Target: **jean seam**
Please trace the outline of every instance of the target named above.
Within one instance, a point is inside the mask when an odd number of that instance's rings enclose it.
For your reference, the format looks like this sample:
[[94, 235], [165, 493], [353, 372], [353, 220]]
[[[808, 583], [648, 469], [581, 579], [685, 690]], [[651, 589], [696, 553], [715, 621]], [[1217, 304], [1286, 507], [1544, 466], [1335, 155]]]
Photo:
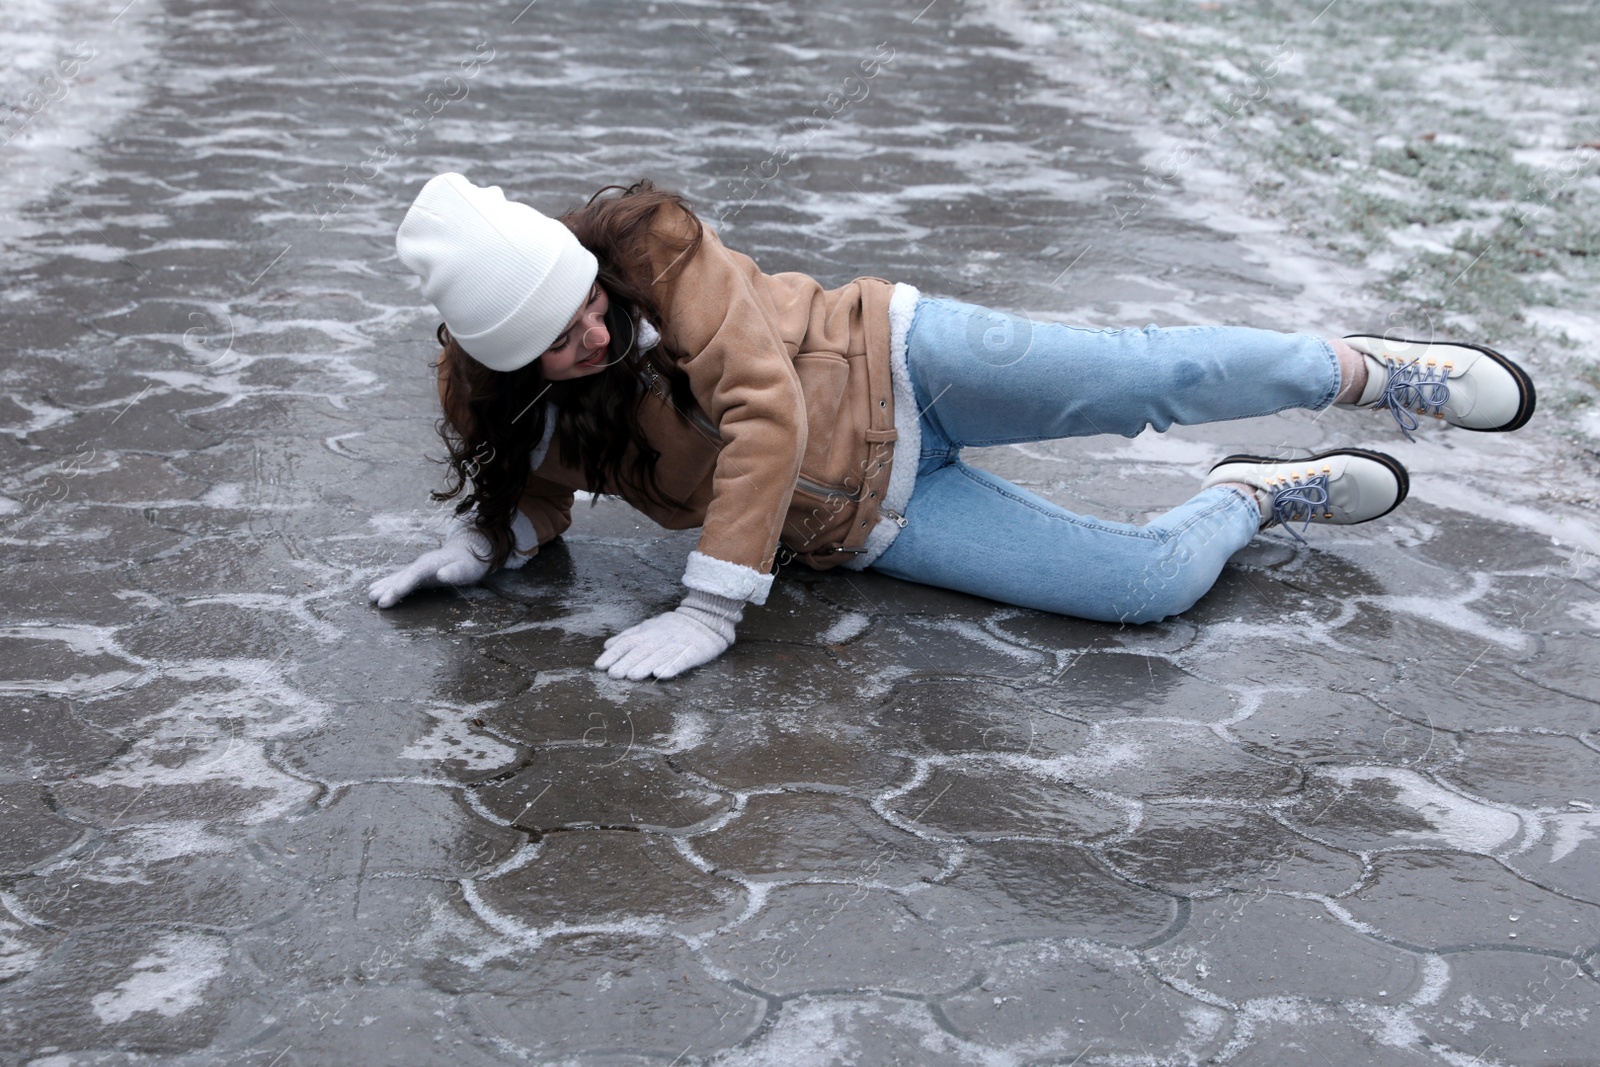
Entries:
[[1203, 520], [1208, 519], [1217, 513], [1228, 511], [1235, 496], [1241, 499], [1243, 495], [1231, 490], [1228, 495], [1202, 510], [1171, 529], [1166, 535], [1157, 538], [1159, 543], [1164, 544], [1184, 533]]
[[1332, 384], [1311, 410], [1323, 410], [1333, 403], [1340, 391], [1342, 372], [1337, 355], [1326, 338], [1316, 337], [1317, 341], [1322, 347], [1328, 359], [1332, 369]]
[[919, 391], [918, 375], [915, 368], [917, 363], [912, 356], [920, 322], [923, 318], [918, 312], [927, 304], [932, 302], [926, 297], [919, 297], [913, 308], [911, 319], [907, 327], [905, 341], [907, 360], [907, 367], [913, 399], [923, 407], [919, 411], [919, 419], [924, 417], [924, 413], [930, 405], [924, 405], [923, 399], [917, 395]]
[[[1326, 393], [1312, 406], [1292, 402], [1273, 409], [1238, 415], [1207, 419], [1202, 423], [1174, 423], [1174, 425], [1205, 425], [1265, 417], [1291, 410], [1321, 410], [1326, 408], [1337, 394], [1338, 384], [1336, 380], [1332, 391]], [[1029, 444], [1042, 441], [1070, 439], [1076, 437], [1105, 436], [1113, 432], [1069, 435], [1062, 438], [1029, 436], [1010, 438], [993, 438], [960, 442], [956, 449], [970, 447], [974, 448], [999, 447], [1020, 444]], [[1139, 434], [1148, 429], [1153, 425], [1146, 421]], [[1136, 434], [1119, 434], [1119, 436], [1136, 437]]]
[[1099, 532], [1126, 536], [1148, 541], [1158, 545], [1164, 545], [1202, 520], [1227, 508], [1231, 497], [1243, 498], [1241, 493], [1233, 492], [1167, 531], [1150, 531], [1147, 526], [1127, 529], [1103, 525], [1069, 513], [1059, 514], [1039, 507], [1036, 503], [1009, 492], [1004, 488], [976, 476], [973, 468], [963, 464], [957, 464], [958, 473], [979, 485], [1049, 518]]
[[[1331, 384], [1326, 387], [1309, 403], [1292, 401], [1274, 408], [1216, 418], [1206, 418], [1204, 422], [1224, 422], [1263, 417], [1298, 409], [1321, 410], [1333, 403], [1339, 393], [1340, 371], [1338, 359], [1328, 339], [1312, 334], [1301, 334], [1297, 335], [1320, 346], [1331, 372]], [[946, 440], [951, 447], [949, 454], [953, 455], [968, 447], [998, 447], [1042, 441], [1095, 435], [1088, 433], [1067, 434], [1060, 437], [1032, 434], [993, 436], [953, 440], [934, 427], [933, 432]], [[1086, 327], [1065, 323], [1046, 323], [1072, 332], [1107, 335], [1135, 332], [1149, 333], [1157, 327], [1109, 329]], [[1235, 327], [1213, 324], [1180, 327], [1188, 334], [1222, 333]], [[909, 353], [922, 316], [914, 315], [907, 334], [907, 347]], [[925, 432], [932, 422], [925, 410], [922, 414]], [[939, 302], [922, 296], [917, 305]], [[1146, 419], [1139, 433], [1153, 425]], [[1121, 436], [1129, 437], [1138, 435], [1119, 432]]]
[[1226, 495], [1213, 507], [1207, 510], [1208, 515], [1219, 510], [1226, 510], [1228, 504], [1235, 501], [1244, 506], [1247, 512], [1252, 518], [1258, 533], [1261, 525], [1260, 505], [1252, 496], [1230, 486], [1214, 486], [1210, 488], [1223, 488]]

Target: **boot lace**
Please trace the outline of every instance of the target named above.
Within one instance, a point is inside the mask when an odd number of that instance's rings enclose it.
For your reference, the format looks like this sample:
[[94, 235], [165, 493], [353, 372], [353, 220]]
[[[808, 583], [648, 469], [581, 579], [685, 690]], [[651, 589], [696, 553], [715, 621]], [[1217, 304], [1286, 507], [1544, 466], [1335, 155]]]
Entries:
[[1305, 538], [1289, 524], [1298, 522], [1302, 531], [1308, 527], [1313, 518], [1320, 514], [1325, 518], [1333, 515], [1326, 509], [1330, 499], [1329, 489], [1330, 471], [1326, 466], [1321, 473], [1308, 470], [1304, 478], [1296, 473], [1284, 478], [1275, 476], [1267, 479], [1267, 488], [1273, 492], [1272, 506], [1273, 520], [1295, 539], [1305, 545]]
[[1453, 364], [1446, 362], [1441, 364], [1431, 359], [1424, 364], [1418, 358], [1403, 363], [1386, 359], [1387, 378], [1383, 392], [1371, 406], [1388, 408], [1407, 440], [1415, 441], [1412, 432], [1420, 426], [1416, 415], [1431, 415], [1435, 418], [1443, 418], [1442, 409], [1451, 396], [1447, 380]]

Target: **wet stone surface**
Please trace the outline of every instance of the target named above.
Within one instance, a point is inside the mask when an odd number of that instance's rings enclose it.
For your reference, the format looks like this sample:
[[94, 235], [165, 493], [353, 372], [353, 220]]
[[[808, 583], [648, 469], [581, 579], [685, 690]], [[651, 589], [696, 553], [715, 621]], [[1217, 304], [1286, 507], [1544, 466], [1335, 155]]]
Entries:
[[[895, 894], [862, 886], [819, 884], [790, 886], [774, 890], [767, 898], [768, 913], [763, 923], [738, 926], [712, 939], [706, 948], [710, 957], [750, 987], [781, 995], [810, 991], [841, 991], [871, 987], [921, 995], [958, 989], [976, 976], [983, 954], [965, 943], [965, 939], [919, 918]], [[871, 860], [863, 865], [862, 875], [871, 876]]]
[[940, 765], [916, 788], [890, 801], [889, 810], [901, 819], [927, 829], [971, 839], [1032, 835], [1056, 840], [1073, 841], [1102, 838], [1126, 827], [1131, 808], [1049, 777], [1033, 776], [990, 763], [986, 765]]
[[535, 920], [540, 925], [553, 924], [560, 928], [581, 928], [633, 921], [639, 925], [674, 930], [701, 931], [738, 915], [745, 895], [738, 883], [700, 871], [677, 852], [663, 836], [618, 830], [594, 830], [550, 834], [536, 851], [519, 857], [515, 869], [485, 877], [477, 891], [490, 913]]
[[1070, 1056], [1091, 1054], [1175, 1056], [1195, 1050], [1219, 1050], [1231, 1029], [1228, 1012], [1188, 998], [1145, 971], [1137, 954], [1080, 942], [1016, 945], [1000, 954], [997, 965], [979, 986], [943, 1001], [941, 1006], [958, 1031], [979, 1040], [1009, 1034], [1063, 1048]]
[[1340, 921], [1318, 902], [1269, 894], [1232, 894], [1197, 903], [1184, 932], [1152, 951], [1157, 970], [1223, 1000], [1239, 1002], [1279, 996], [1315, 1001], [1401, 1003], [1417, 991], [1423, 979], [1423, 965], [1417, 956], [1402, 949], [1378, 942]]
[[1321, 845], [1272, 822], [1262, 813], [1230, 809], [1152, 806], [1145, 809], [1140, 827], [1124, 840], [1107, 847], [1104, 854], [1134, 881], [1194, 898], [1244, 886], [1337, 894], [1357, 883], [1363, 868], [1357, 857]]
[[[1537, 421], [1515, 440], [1439, 431], [1410, 446], [1370, 414], [1335, 409], [1147, 434], [970, 450], [966, 458], [1076, 512], [1139, 522], [1182, 501], [1216, 457], [1296, 448], [1383, 447], [1413, 467], [1412, 499], [1381, 523], [1257, 538], [1185, 617], [1133, 628], [1059, 618], [867, 574], [787, 567], [724, 658], [669, 683], [617, 683], [589, 667], [607, 636], [674, 603], [693, 532], [665, 532], [604, 501], [525, 569], [378, 613], [365, 585], [439, 542], [432, 315], [393, 252], [393, 230], [423, 180], [452, 169], [555, 213], [607, 183], [645, 176], [686, 192], [733, 248], [834, 285], [872, 274], [944, 295], [1088, 326], [1207, 323], [1382, 333], [1385, 312], [1353, 290], [1341, 322], [1304, 322], [1301, 291], [1178, 183], [1119, 225], [1114, 196], [1148, 175], [1138, 116], [1111, 111], [1071, 38], [1044, 39], [993, 4], [484, 3], [220, 5], [168, 0], [97, 7], [64, 5], [58, 35], [105, 50], [103, 73], [52, 102], [0, 161], [57, 160], [0, 220], [8, 352], [0, 370], [0, 1062], [55, 1067], [106, 1065], [872, 1064], [1593, 1065], [1600, 1014], [1600, 583], [1594, 525], [1556, 429]], [[127, 99], [79, 148], [50, 155], [100, 111], [117, 47]], [[871, 56], [885, 60], [863, 96], [817, 123]]]

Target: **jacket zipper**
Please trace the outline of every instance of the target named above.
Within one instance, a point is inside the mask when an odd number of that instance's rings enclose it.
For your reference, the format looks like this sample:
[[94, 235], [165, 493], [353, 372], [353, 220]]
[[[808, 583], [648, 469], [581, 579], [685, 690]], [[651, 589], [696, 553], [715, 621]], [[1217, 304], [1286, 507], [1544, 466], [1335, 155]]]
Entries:
[[718, 427], [711, 423], [708, 417], [696, 407], [690, 414], [691, 420], [711, 437], [718, 441], [722, 441], [722, 436]]
[[859, 494], [836, 488], [821, 485], [802, 477], [797, 479], [796, 487], [817, 496], [839, 499], [846, 499], [854, 502], [859, 500]]
[[[648, 390], [676, 410], [678, 410], [672, 401], [668, 387], [654, 368], [647, 364], [642, 368]], [[720, 431], [696, 405], [687, 415], [688, 419], [709, 437], [719, 442], [723, 439]]]

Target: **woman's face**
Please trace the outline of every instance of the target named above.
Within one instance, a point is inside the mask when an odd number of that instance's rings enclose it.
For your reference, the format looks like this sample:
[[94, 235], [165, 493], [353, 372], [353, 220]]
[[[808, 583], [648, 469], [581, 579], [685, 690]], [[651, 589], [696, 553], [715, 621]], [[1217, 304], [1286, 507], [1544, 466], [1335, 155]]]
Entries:
[[609, 306], [609, 297], [597, 281], [579, 311], [540, 359], [544, 379], [557, 381], [575, 379], [599, 373], [609, 365], [609, 332], [603, 320]]

